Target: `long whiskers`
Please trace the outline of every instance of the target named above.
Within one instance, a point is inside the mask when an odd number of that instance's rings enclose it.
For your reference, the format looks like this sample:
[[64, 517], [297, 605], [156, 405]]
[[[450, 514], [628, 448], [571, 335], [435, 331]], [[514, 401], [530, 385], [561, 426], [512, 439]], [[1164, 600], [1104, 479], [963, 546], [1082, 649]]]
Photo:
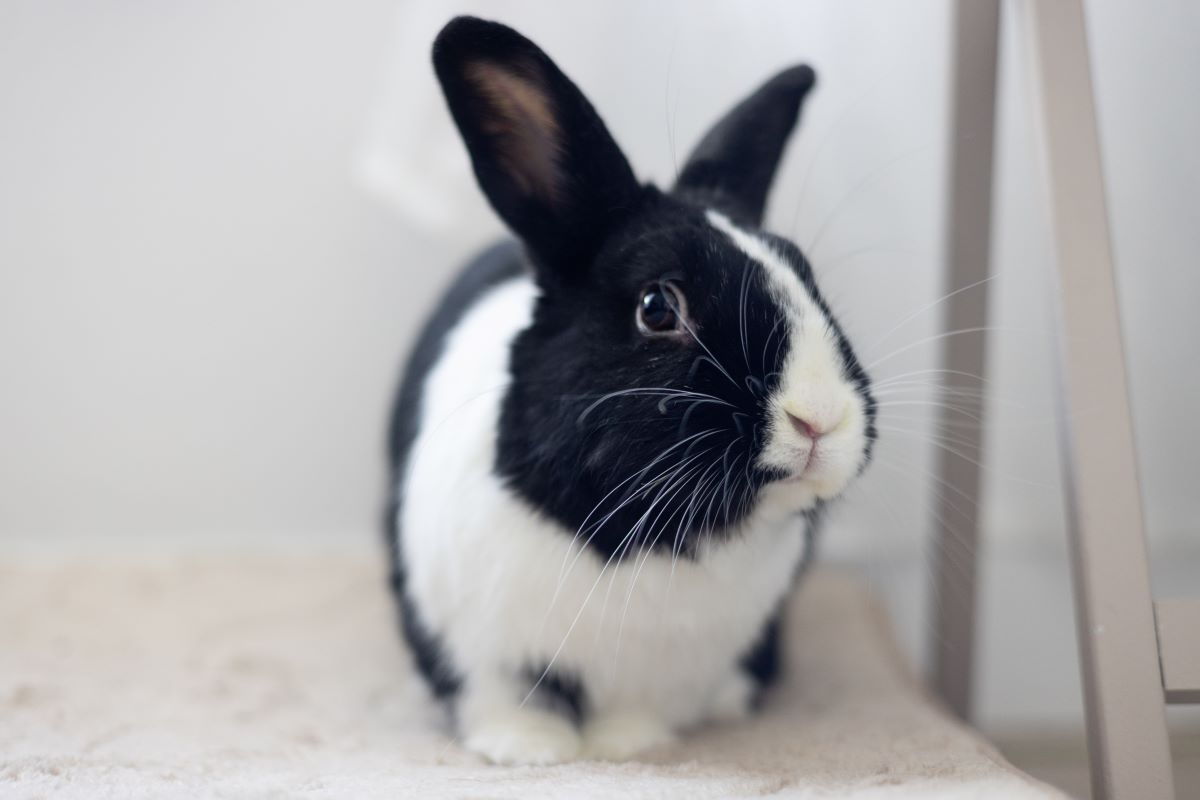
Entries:
[[[733, 378], [708, 347], [700, 338], [693, 327], [687, 320], [677, 303], [672, 299], [668, 299], [668, 303], [677, 317], [680, 323], [697, 344], [703, 349], [709, 362], [735, 387], [740, 388], [738, 382]], [[668, 292], [667, 297], [672, 297]]]
[[[593, 582], [567, 629], [545, 668], [521, 702], [522, 707], [526, 704], [540, 686], [553, 667], [586, 609], [589, 602], [605, 573], [623, 551], [623, 547], [632, 543], [632, 539], [668, 489], [673, 484], [684, 485], [677, 480], [665, 484], [660, 490], [658, 495], [638, 521], [623, 538], [622, 542], [608, 558]], [[586, 545], [580, 549], [580, 554], [586, 549]], [[557, 599], [558, 592], [554, 594]]]
[[664, 413], [672, 400], [687, 398], [731, 407], [735, 405], [711, 394], [689, 390], [675, 389], [668, 387], [635, 387], [607, 393], [593, 402], [582, 411], [576, 420], [576, 424], [582, 424], [589, 415], [603, 403], [616, 398], [636, 395], [649, 396], [658, 396], [663, 398], [658, 404], [659, 411]]

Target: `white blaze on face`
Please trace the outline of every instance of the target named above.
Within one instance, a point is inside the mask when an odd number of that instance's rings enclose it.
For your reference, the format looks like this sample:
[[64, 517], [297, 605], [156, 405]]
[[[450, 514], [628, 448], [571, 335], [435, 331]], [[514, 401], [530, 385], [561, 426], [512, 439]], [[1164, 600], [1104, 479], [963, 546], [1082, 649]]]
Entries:
[[[800, 505], [807, 506], [817, 499], [828, 499], [840, 492], [857, 472], [864, 448], [866, 415], [863, 401], [846, 377], [837, 337], [827, 318], [802, 283], [798, 275], [766, 241], [738, 227], [719, 212], [707, 211], [708, 221], [748, 257], [748, 263], [764, 270], [773, 299], [786, 317], [789, 340], [778, 387], [767, 401], [767, 438], [758, 462], [763, 468], [778, 468], [791, 477], [784, 482], [795, 488]], [[805, 434], [799, 420], [819, 435], [816, 441]]]

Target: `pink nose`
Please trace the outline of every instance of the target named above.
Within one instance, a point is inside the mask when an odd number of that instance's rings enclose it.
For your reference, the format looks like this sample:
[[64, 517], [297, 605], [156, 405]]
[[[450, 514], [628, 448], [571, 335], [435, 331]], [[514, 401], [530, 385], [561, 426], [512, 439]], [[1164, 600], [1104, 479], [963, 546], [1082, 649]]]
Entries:
[[825, 432], [817, 428], [809, 422], [790, 413], [786, 413], [789, 421], [796, 431], [814, 441], [818, 440]]

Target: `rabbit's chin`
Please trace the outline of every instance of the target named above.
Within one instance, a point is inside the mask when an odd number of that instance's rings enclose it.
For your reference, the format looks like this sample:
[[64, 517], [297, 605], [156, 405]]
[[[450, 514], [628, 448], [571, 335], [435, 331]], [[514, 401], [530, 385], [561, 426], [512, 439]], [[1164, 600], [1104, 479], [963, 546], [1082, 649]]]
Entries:
[[815, 509], [818, 505], [834, 500], [843, 493], [853, 478], [853, 474], [847, 474], [842, 470], [810, 468], [797, 474], [781, 478], [766, 485], [761, 491], [759, 501], [764, 510], [788, 513], [800, 513]]
[[760, 512], [773, 516], [797, 514], [812, 510], [829, 497], [822, 496], [808, 480], [779, 480], [766, 485], [760, 492], [758, 505]]

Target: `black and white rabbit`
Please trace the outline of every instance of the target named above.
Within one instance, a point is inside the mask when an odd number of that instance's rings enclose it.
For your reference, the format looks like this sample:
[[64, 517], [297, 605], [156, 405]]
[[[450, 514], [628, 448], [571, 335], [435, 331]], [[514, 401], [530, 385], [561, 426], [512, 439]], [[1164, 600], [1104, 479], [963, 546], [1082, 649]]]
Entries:
[[805, 559], [817, 515], [867, 464], [876, 432], [869, 380], [816, 287], [811, 267], [795, 244], [759, 230], [771, 181], [814, 75], [803, 65], [780, 72], [725, 116], [700, 142], [669, 193], [640, 183], [588, 100], [537, 46], [504, 25], [465, 17], [450, 21], [433, 44], [434, 67], [484, 193], [518, 239], [489, 248], [456, 279], [421, 335], [403, 378], [390, 440], [395, 492], [389, 518], [395, 584], [405, 635], [434, 693], [450, 702], [464, 744], [497, 763], [551, 763], [579, 757], [622, 759], [704, 721], [744, 716], [775, 669], [779, 609]]

